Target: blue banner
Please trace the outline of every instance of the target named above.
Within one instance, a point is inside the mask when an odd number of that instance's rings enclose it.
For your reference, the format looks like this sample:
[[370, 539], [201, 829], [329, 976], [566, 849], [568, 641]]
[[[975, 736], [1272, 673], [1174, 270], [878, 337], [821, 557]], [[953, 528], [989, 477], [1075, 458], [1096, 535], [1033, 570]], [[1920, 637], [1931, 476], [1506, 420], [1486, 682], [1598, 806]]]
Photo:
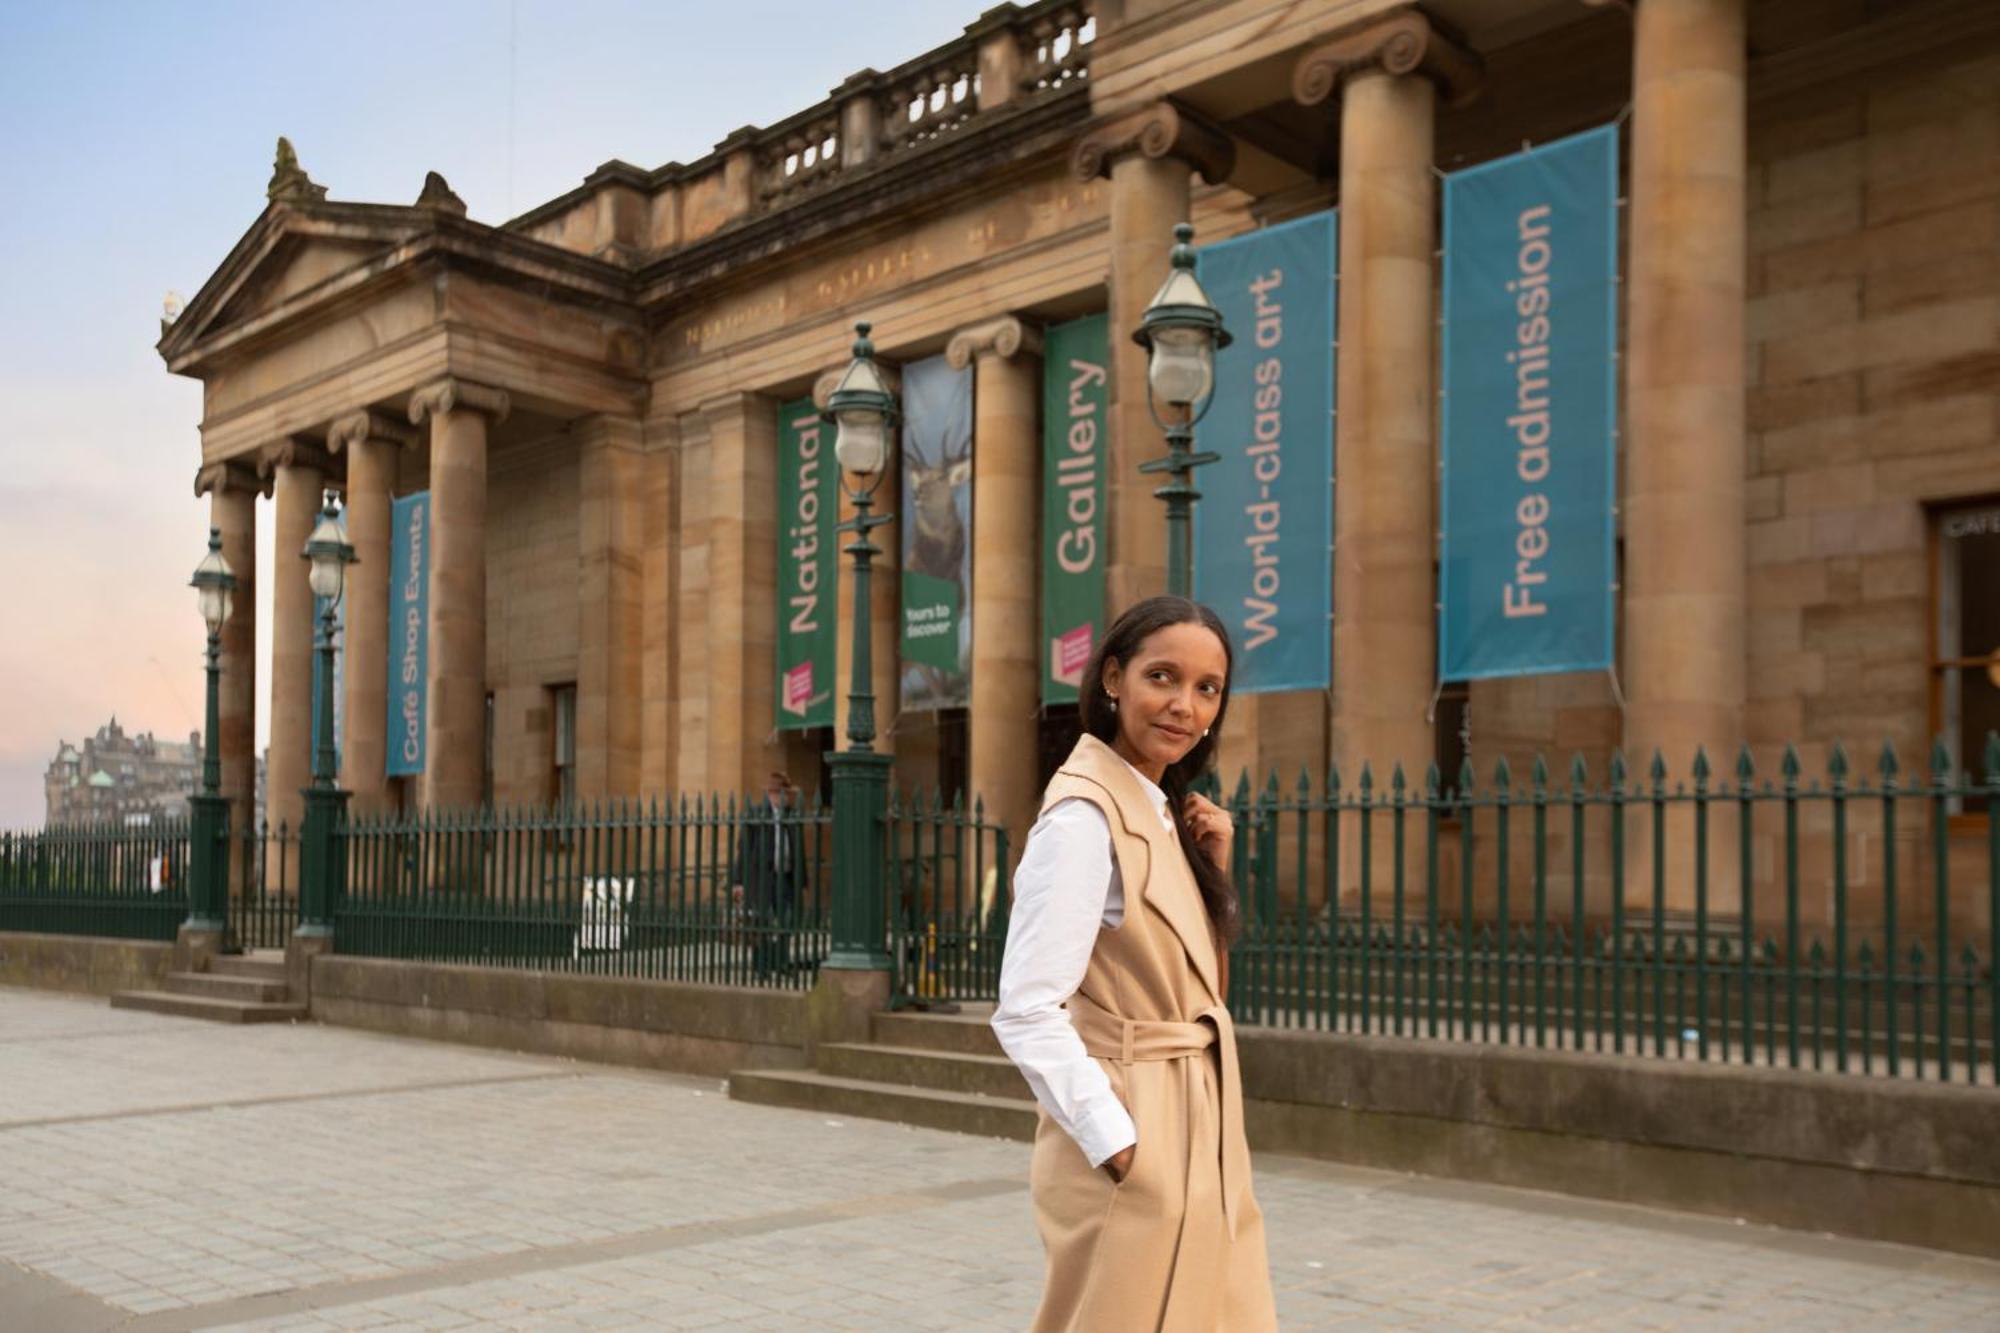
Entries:
[[1234, 692], [1250, 693], [1327, 687], [1330, 680], [1331, 651], [1337, 220], [1331, 211], [1202, 248], [1198, 274], [1235, 341], [1217, 356], [1215, 396], [1197, 430], [1197, 447], [1215, 451], [1221, 460], [1194, 474], [1203, 498], [1196, 507], [1194, 546], [1195, 596], [1215, 609], [1230, 630], [1235, 652]]
[[424, 771], [426, 738], [428, 573], [429, 559], [429, 494], [424, 492], [395, 499], [392, 508], [388, 652], [387, 749], [386, 773], [390, 776], [414, 775]]
[[1445, 183], [1440, 679], [1454, 680], [1608, 668], [1613, 660], [1615, 385], [1618, 155], [1616, 127], [1606, 127], [1451, 175]]

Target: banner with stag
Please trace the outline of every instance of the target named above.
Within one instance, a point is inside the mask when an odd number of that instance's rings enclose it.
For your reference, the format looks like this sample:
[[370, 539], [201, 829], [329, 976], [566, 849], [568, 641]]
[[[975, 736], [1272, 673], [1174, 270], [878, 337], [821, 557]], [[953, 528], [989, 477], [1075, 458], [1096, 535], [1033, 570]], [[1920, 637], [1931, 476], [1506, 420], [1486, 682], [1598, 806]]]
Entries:
[[1230, 630], [1236, 656], [1233, 690], [1244, 693], [1326, 688], [1330, 681], [1331, 651], [1337, 217], [1328, 211], [1203, 247], [1198, 274], [1234, 338], [1218, 356], [1213, 400], [1197, 431], [1197, 446], [1220, 454], [1219, 461], [1194, 475], [1203, 496], [1195, 515], [1194, 587], [1197, 598], [1213, 607]]
[[778, 468], [779, 472], [778, 615], [776, 651], [777, 729], [801, 730], [833, 725], [837, 640], [837, 622], [839, 470], [833, 457], [833, 428], [821, 420], [810, 396], [779, 407]]
[[904, 710], [920, 711], [967, 706], [970, 696], [973, 427], [973, 370], [954, 370], [943, 356], [910, 364], [903, 371], [902, 492], [898, 525], [902, 534], [901, 705]]
[[1608, 126], [1447, 176], [1443, 212], [1445, 228], [1439, 678], [1455, 680], [1608, 668], [1613, 655], [1617, 213], [1617, 130]]
[[1105, 542], [1107, 431], [1108, 316], [1100, 313], [1047, 329], [1043, 375], [1042, 638], [1045, 651], [1041, 691], [1044, 704], [1075, 703], [1084, 669], [1105, 624]]

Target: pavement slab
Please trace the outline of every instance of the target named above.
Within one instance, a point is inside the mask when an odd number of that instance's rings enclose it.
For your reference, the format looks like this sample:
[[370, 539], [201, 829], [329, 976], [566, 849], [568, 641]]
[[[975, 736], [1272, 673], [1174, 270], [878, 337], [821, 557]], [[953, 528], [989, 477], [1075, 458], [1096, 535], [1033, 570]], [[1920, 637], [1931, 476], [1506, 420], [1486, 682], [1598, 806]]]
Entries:
[[[720, 1082], [390, 1037], [305, 1023], [249, 1029], [110, 1009], [100, 1001], [0, 986], [0, 1329], [38, 1333], [389, 1329], [1023, 1329], [1042, 1279], [1022, 1144], [729, 1101]], [[1284, 1328], [2000, 1329], [2000, 1263], [1552, 1195], [1260, 1154], [1255, 1165]]]

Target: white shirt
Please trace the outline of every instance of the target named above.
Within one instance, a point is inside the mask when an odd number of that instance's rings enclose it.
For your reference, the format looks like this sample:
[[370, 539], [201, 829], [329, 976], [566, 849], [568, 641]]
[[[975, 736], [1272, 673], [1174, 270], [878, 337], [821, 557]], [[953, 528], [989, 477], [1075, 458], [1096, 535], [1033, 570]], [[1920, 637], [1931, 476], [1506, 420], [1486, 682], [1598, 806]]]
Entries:
[[[1077, 1143], [1094, 1167], [1136, 1142], [1136, 1127], [1101, 1066], [1087, 1052], [1063, 1007], [1083, 980], [1100, 928], [1117, 929], [1125, 916], [1123, 888], [1106, 818], [1095, 802], [1071, 797], [1049, 808], [1032, 828], [1014, 878], [1014, 896], [996, 1009], [990, 1022], [1008, 1056], [1019, 1066], [1040, 1105]], [[1164, 791], [1134, 770], [1166, 829], [1173, 829]]]

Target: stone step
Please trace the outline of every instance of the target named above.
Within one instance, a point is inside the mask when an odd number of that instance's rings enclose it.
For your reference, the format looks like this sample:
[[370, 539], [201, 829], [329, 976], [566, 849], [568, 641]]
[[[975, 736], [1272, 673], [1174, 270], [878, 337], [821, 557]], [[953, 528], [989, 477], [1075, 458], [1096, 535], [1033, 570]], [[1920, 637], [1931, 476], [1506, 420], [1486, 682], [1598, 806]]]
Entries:
[[975, 1007], [967, 1005], [960, 1013], [927, 1013], [909, 1010], [878, 1012], [871, 1018], [871, 1039], [874, 1044], [961, 1054], [999, 1056], [1003, 1053], [990, 1025], [991, 1005]]
[[284, 981], [286, 974], [284, 953], [276, 950], [264, 950], [237, 955], [220, 954], [210, 960], [209, 971], [214, 974]]
[[211, 972], [171, 972], [164, 978], [164, 989], [172, 993], [257, 1003], [278, 1003], [288, 999], [288, 985], [284, 979]]
[[110, 996], [111, 1007], [221, 1022], [239, 1024], [300, 1021], [306, 1017], [306, 1007], [300, 1004], [250, 1002], [160, 991], [119, 991]]
[[822, 1044], [818, 1049], [818, 1072], [844, 1078], [941, 1091], [962, 1092], [1003, 1099], [1025, 1099], [1033, 1096], [1016, 1066], [1004, 1056], [977, 1055], [874, 1044]]
[[731, 1074], [728, 1095], [738, 1101], [813, 1111], [823, 1114], [878, 1119], [965, 1133], [1027, 1141], [1033, 1139], [1038, 1113], [1033, 1100], [989, 1097], [963, 1092], [937, 1091], [841, 1077], [815, 1071], [747, 1070]]

